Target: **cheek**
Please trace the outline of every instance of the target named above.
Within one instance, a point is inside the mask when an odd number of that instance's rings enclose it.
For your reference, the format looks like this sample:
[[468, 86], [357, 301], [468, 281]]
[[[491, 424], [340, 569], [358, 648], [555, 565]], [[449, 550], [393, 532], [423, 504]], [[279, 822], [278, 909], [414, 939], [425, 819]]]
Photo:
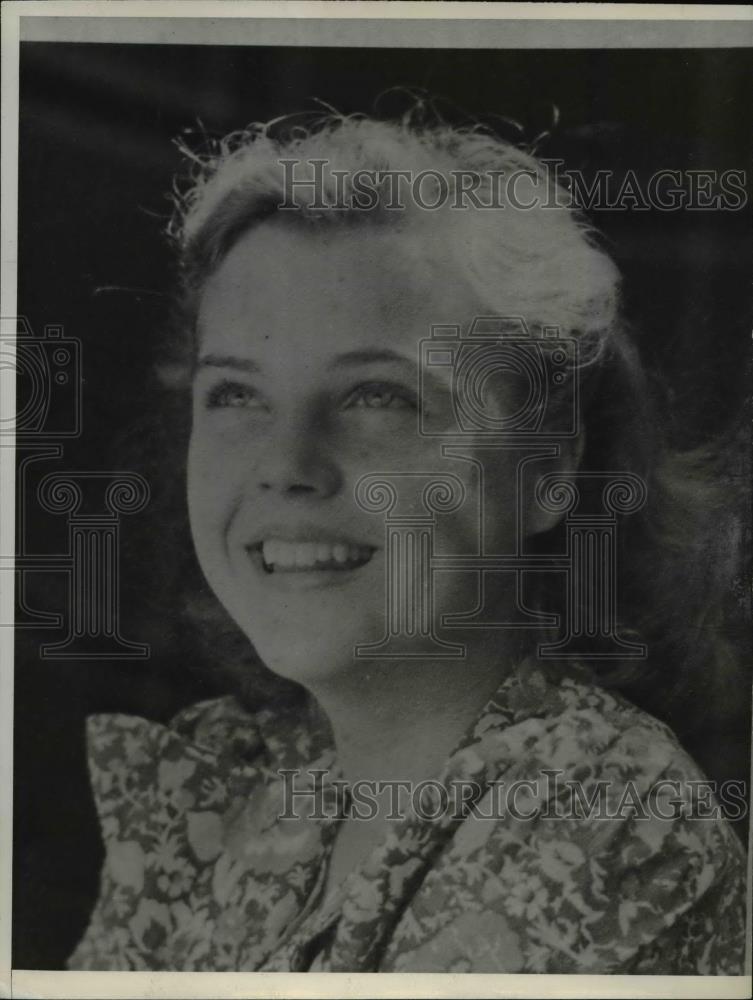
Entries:
[[226, 525], [236, 502], [240, 487], [233, 472], [238, 467], [223, 450], [200, 433], [193, 433], [189, 444], [187, 470], [187, 499], [192, 533], [199, 549], [215, 536], [222, 526]]
[[[504, 525], [514, 524], [516, 510], [522, 498], [518, 498], [517, 466], [513, 457], [503, 452], [500, 456], [491, 451], [487, 455], [487, 466], [485, 470], [485, 499], [487, 509], [492, 521]], [[517, 452], [511, 454], [517, 457]]]
[[346, 472], [369, 473], [381, 470], [403, 470], [424, 467], [427, 457], [437, 466], [435, 443], [422, 438], [417, 434], [414, 417], [400, 414], [379, 419], [352, 419], [330, 438], [330, 449], [332, 457]]
[[519, 506], [517, 497], [516, 466], [510, 455], [492, 448], [484, 448], [477, 451], [475, 456], [483, 471], [482, 477], [476, 474], [468, 488], [469, 500], [464, 509], [465, 526], [468, 538], [472, 538], [475, 547], [483, 534], [484, 548], [487, 554], [512, 552], [515, 547], [516, 537], [516, 514]]

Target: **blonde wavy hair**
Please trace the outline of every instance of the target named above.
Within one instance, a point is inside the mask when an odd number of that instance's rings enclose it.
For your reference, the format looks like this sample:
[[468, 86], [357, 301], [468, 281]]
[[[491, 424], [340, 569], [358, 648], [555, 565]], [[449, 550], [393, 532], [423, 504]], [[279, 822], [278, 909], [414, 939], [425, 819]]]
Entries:
[[[633, 472], [648, 484], [647, 506], [618, 525], [621, 632], [648, 644], [648, 661], [597, 664], [602, 683], [620, 686], [645, 707], [690, 732], [701, 729], [709, 713], [734, 713], [746, 672], [739, 600], [743, 524], [745, 517], [744, 465], [728, 439], [685, 453], [672, 452], [664, 442], [660, 383], [648, 377], [620, 311], [620, 274], [597, 231], [560, 190], [556, 207], [445, 210], [459, 271], [477, 293], [480, 314], [511, 315], [510, 289], [514, 289], [513, 313], [525, 316], [532, 330], [551, 325], [580, 342], [582, 419], [586, 432], [582, 469]], [[332, 201], [357, 171], [439, 171], [447, 177], [451, 195], [458, 170], [478, 174], [481, 193], [493, 172], [526, 172], [535, 191], [552, 184], [544, 164], [532, 153], [476, 123], [456, 126], [412, 112], [394, 121], [327, 112], [256, 123], [197, 149], [181, 143], [186, 169], [174, 186], [175, 210], [168, 229], [178, 260], [177, 328], [188, 364], [195, 348], [195, 314], [206, 281], [241, 235], [277, 212], [285, 196], [281, 159], [324, 160], [323, 191]], [[355, 209], [315, 211], [303, 200], [284, 217], [290, 226], [398, 226], [404, 228], [433, 226], [436, 215], [408, 202], [402, 213], [385, 208], [386, 193], [370, 212]], [[250, 671], [245, 657], [241, 683], [251, 700], [272, 689], [259, 671]], [[205, 627], [211, 632], [215, 609], [204, 603]], [[558, 539], [542, 538], [541, 545], [550, 552]]]

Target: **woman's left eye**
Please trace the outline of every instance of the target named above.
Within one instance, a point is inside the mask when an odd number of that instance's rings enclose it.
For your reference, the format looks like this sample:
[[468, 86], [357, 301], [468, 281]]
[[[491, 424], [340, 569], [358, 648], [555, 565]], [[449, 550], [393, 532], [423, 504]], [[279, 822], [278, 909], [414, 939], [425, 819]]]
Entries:
[[345, 405], [349, 407], [369, 409], [416, 409], [416, 398], [414, 393], [404, 387], [386, 383], [369, 383], [358, 387], [351, 392], [346, 401]]

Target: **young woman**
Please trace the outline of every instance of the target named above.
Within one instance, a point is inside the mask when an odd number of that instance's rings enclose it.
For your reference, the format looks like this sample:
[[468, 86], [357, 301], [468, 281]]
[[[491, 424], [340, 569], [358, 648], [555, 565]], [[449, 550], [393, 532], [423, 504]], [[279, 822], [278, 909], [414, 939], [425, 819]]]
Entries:
[[[264, 125], [231, 136], [199, 163], [171, 230], [181, 253], [183, 315], [192, 350], [193, 422], [188, 461], [188, 498], [195, 548], [208, 583], [268, 669], [307, 694], [251, 711], [233, 695], [195, 705], [164, 726], [125, 716], [95, 716], [89, 730], [91, 770], [107, 853], [99, 901], [70, 968], [99, 969], [545, 972], [721, 974], [741, 972], [745, 921], [744, 853], [712, 797], [698, 808], [703, 775], [667, 727], [616, 693], [620, 679], [665, 692], [724, 661], [719, 642], [702, 645], [687, 623], [712, 620], [715, 574], [680, 596], [673, 589], [687, 557], [696, 559], [705, 512], [679, 506], [688, 474], [660, 448], [642, 369], [619, 318], [618, 272], [586, 224], [530, 155], [480, 130], [332, 117], [279, 138]], [[631, 515], [615, 517], [621, 642], [647, 646], [648, 659], [596, 658], [593, 630], [580, 658], [545, 659], [537, 653], [551, 635], [563, 575], [556, 568], [527, 574], [453, 567], [451, 557], [518, 553], [563, 556], [566, 506], [542, 487], [549, 481], [588, 485], [626, 474], [640, 496]], [[486, 415], [500, 427], [528, 407], [542, 436], [492, 447], [482, 432], [467, 431], [456, 449], [459, 383], [447, 350], [438, 364], [420, 346], [439, 326], [472, 335], [476, 317], [496, 317], [501, 346], [510, 323], [543, 350], [554, 329], [570, 347], [567, 375], [531, 404], [524, 361], [497, 364], [480, 386]], [[427, 633], [460, 655], [369, 654], [389, 630], [384, 588], [397, 564], [381, 517], [364, 500], [364, 483], [388, 480], [404, 523], [427, 519], [426, 485], [435, 477], [454, 497], [431, 513], [431, 554], [449, 560], [431, 575], [432, 594], [409, 592]], [[577, 598], [598, 618], [600, 590]], [[682, 549], [676, 535], [691, 531], [696, 549]], [[559, 432], [576, 401], [573, 430]], [[686, 609], [678, 621], [671, 605], [681, 597]], [[725, 573], [725, 554], [717, 552], [715, 573]]]

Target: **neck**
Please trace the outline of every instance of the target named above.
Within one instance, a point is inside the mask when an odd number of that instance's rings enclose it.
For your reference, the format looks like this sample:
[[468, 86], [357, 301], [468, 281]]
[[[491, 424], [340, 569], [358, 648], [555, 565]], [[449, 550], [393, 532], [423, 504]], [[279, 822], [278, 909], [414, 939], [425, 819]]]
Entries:
[[352, 668], [325, 682], [311, 686], [311, 690], [328, 717], [334, 734], [339, 765], [347, 782], [396, 780], [414, 782], [437, 777], [454, 746], [481, 711], [498, 686], [511, 663], [511, 653], [496, 637], [494, 641], [469, 647], [465, 659], [427, 661], [418, 660], [372, 660], [354, 661]]

